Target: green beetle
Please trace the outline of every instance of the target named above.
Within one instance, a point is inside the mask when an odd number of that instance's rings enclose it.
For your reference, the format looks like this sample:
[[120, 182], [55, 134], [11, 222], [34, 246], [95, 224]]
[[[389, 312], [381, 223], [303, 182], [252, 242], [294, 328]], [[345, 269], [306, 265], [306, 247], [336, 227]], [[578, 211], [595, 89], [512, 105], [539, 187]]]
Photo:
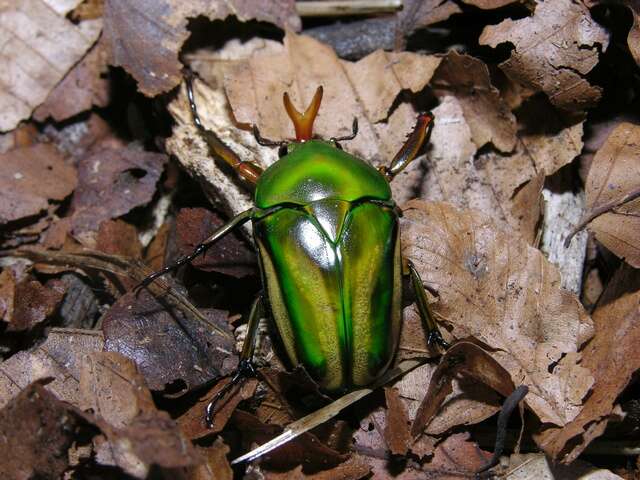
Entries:
[[[284, 105], [296, 129], [296, 140], [290, 143], [265, 140], [254, 126], [254, 134], [259, 144], [280, 147], [280, 159], [263, 172], [256, 164], [242, 161], [212, 132], [204, 128], [198, 115], [190, 79], [187, 79], [187, 92], [195, 123], [216, 157], [230, 165], [246, 182], [255, 186], [254, 207], [238, 215], [203, 242], [191, 254], [144, 279], [143, 286], [180, 265], [190, 261], [235, 227], [251, 220], [262, 273], [264, 291], [255, 302], [250, 315], [248, 332], [238, 370], [228, 388], [253, 372], [251, 361], [258, 321], [265, 307], [269, 308], [291, 365], [302, 365], [326, 392], [339, 392], [370, 384], [388, 369], [397, 349], [401, 320], [402, 274], [408, 273], [415, 291], [419, 310], [429, 329], [429, 341], [436, 341], [446, 347], [428, 310], [423, 284], [413, 266], [401, 258], [399, 221], [400, 211], [393, 202], [389, 181], [412, 161], [431, 132], [434, 116], [429, 113], [419, 115], [415, 128], [388, 167], [377, 170], [364, 161], [343, 151], [339, 142], [354, 139], [358, 123], [354, 119], [352, 135], [326, 141], [313, 139], [312, 126], [321, 103], [322, 87], [318, 89], [305, 113], [298, 113], [285, 92]], [[220, 392], [207, 407], [207, 421], [211, 422], [213, 404], [224, 392]]]

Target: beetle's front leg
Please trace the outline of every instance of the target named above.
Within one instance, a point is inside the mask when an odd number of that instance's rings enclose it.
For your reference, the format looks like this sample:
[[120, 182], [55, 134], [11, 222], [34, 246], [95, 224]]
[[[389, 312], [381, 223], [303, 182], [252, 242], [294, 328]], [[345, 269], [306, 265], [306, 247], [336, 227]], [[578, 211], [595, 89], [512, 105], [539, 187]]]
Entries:
[[415, 293], [416, 301], [420, 316], [425, 324], [427, 329], [427, 340], [430, 345], [436, 343], [445, 349], [449, 348], [449, 343], [444, 340], [441, 334], [430, 310], [427, 297], [424, 288], [422, 280], [419, 274], [410, 260], [406, 259], [406, 264], [412, 287]]
[[236, 371], [232, 377], [230, 382], [214, 395], [206, 407], [206, 423], [208, 427], [212, 427], [216, 403], [228, 392], [235, 386], [239, 384], [248, 378], [256, 376], [256, 372], [253, 360], [259, 323], [264, 311], [263, 302], [263, 296], [261, 292], [253, 303], [249, 316], [247, 332]]
[[406, 141], [396, 154], [388, 167], [381, 167], [380, 170], [384, 174], [388, 181], [390, 181], [414, 160], [421, 147], [428, 139], [432, 130], [435, 117], [431, 112], [419, 114], [414, 130], [409, 135]]

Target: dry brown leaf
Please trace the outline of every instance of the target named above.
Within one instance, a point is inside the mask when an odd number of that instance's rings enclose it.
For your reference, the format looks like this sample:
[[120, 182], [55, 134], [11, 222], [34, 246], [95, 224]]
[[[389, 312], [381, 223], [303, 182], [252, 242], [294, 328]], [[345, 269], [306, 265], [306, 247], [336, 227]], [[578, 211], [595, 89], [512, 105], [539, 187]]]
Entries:
[[[204, 324], [186, 316], [176, 308], [172, 308], [167, 302], [144, 289], [137, 292], [130, 292], [119, 298], [102, 318], [102, 327], [104, 334], [106, 351], [118, 352], [134, 360], [139, 366], [148, 386], [153, 390], [160, 390], [173, 385], [173, 393], [182, 393], [186, 390], [202, 385], [214, 378], [230, 373], [235, 368], [237, 361], [232, 340], [222, 336]], [[209, 321], [226, 332], [228, 328], [226, 320], [227, 312], [219, 310], [205, 310], [201, 313], [209, 316]]]
[[0, 91], [0, 131], [6, 131], [15, 128], [21, 120], [28, 118], [34, 109], [44, 101], [52, 90], [67, 73], [85, 54], [100, 34], [100, 21], [86, 21], [76, 25], [65, 18], [66, 9], [52, 9], [45, 0], [25, 0], [18, 2], [10, 0], [1, 0], [0, 5], [0, 35], [3, 45], [0, 62], [4, 67], [0, 74], [0, 83], [3, 87]]
[[15, 285], [15, 289], [11, 297], [11, 304], [7, 304], [8, 308], [8, 315], [5, 315], [6, 327], [6, 331], [25, 331], [33, 328], [53, 314], [62, 300], [65, 294], [65, 290], [64, 285], [57, 281], [52, 280], [46, 285], [41, 284], [40, 282], [31, 278], [26, 278]]
[[447, 330], [445, 337], [461, 338], [474, 337], [495, 350], [492, 355], [510, 374], [515, 385], [527, 385], [531, 391], [525, 401], [542, 421], [562, 426], [573, 419], [580, 411], [583, 399], [594, 381], [589, 371], [579, 365], [580, 357], [578, 350], [593, 334], [593, 324], [575, 296], [561, 289], [558, 271], [538, 251], [497, 227], [494, 221], [485, 214], [475, 210], [459, 210], [445, 203], [428, 203], [415, 200], [405, 205], [402, 223], [403, 254], [414, 263], [429, 290], [436, 293], [438, 300], [432, 306], [435, 316]]
[[36, 382], [31, 384], [0, 411], [0, 448], [4, 459], [0, 463], [0, 477], [6, 479], [51, 478], [62, 478], [69, 464], [68, 450], [82, 433], [81, 428], [86, 425], [79, 412], [69, 405], [59, 400], [40, 383]]
[[43, 121], [50, 117], [59, 122], [92, 108], [92, 106], [105, 107], [110, 101], [110, 88], [109, 81], [101, 75], [107, 71], [106, 54], [103, 42], [98, 42], [84, 58], [67, 73], [63, 80], [51, 91], [46, 100], [34, 113], [34, 118], [39, 121]]
[[73, 212], [73, 235], [80, 237], [87, 236], [88, 232], [95, 232], [103, 220], [116, 218], [136, 207], [148, 203], [152, 198], [156, 189], [156, 185], [168, 156], [163, 154], [148, 152], [129, 147], [120, 149], [103, 149], [94, 154], [81, 158], [78, 167], [78, 186], [73, 196], [71, 205]]
[[550, 175], [562, 166], [570, 162], [579, 154], [582, 147], [582, 123], [548, 132], [521, 132], [513, 154], [506, 155], [495, 152], [487, 152], [476, 157], [477, 149], [472, 139], [472, 133], [462, 106], [457, 97], [445, 96], [434, 110], [436, 117], [427, 158], [427, 173], [423, 180], [421, 198], [449, 202], [461, 208], [472, 208], [491, 213], [501, 228], [507, 228], [519, 233], [527, 242], [532, 243], [536, 236], [536, 228], [540, 215], [540, 192], [545, 175]]
[[434, 75], [432, 84], [436, 95], [442, 100], [452, 95], [456, 97], [463, 111], [465, 119], [471, 132], [471, 138], [478, 149], [490, 142], [499, 150], [503, 152], [511, 152], [515, 146], [516, 140], [516, 120], [504, 100], [500, 96], [499, 91], [492, 85], [487, 66], [479, 59], [452, 51], [443, 58]]
[[640, 367], [640, 357], [637, 346], [640, 339], [640, 273], [624, 264], [610, 280], [592, 316], [596, 327], [595, 337], [585, 348], [581, 365], [591, 370], [595, 380], [592, 392], [579, 415], [562, 429], [553, 428], [543, 432], [538, 443], [554, 458], [569, 463], [579, 456], [591, 441], [603, 433], [617, 398], [631, 380], [632, 376]]
[[367, 477], [371, 469], [367, 462], [361, 457], [355, 456], [333, 468], [315, 473], [304, 473], [301, 465], [290, 471], [284, 472], [271, 472], [267, 471], [263, 472], [265, 480], [356, 480]]
[[99, 351], [89, 353], [84, 356], [80, 371], [79, 385], [81, 402], [78, 406], [85, 411], [91, 409], [96, 416], [116, 428], [121, 428], [131, 423], [138, 414], [156, 410], [151, 394], [146, 385], [134, 362], [116, 352], [105, 352]]
[[600, 88], [591, 86], [584, 76], [598, 63], [599, 51], [606, 50], [609, 40], [608, 32], [591, 18], [588, 8], [582, 3], [569, 0], [549, 0], [536, 2], [535, 13], [530, 17], [519, 20], [508, 19], [495, 26], [486, 26], [478, 43], [495, 47], [501, 43], [510, 42], [515, 48], [509, 59], [499, 65], [508, 76], [529, 88], [545, 92], [554, 105], [565, 110], [574, 111], [583, 110], [596, 104], [601, 94]]
[[62, 400], [77, 405], [79, 404], [79, 383], [81, 366], [83, 358], [87, 353], [102, 350], [104, 341], [101, 332], [93, 330], [63, 329], [52, 329], [49, 333], [45, 342], [31, 350], [20, 351], [0, 364], [0, 406], [4, 406], [24, 388], [38, 379], [50, 377], [55, 379], [45, 387]]
[[[311, 38], [287, 32], [283, 46], [275, 42], [255, 41], [241, 46], [233, 42], [205, 62], [201, 58], [199, 72], [214, 88], [210, 88], [198, 81], [195, 85], [195, 97], [204, 125], [212, 130], [244, 160], [253, 161], [264, 167], [278, 160], [276, 149], [259, 146], [248, 128], [248, 124], [257, 124], [263, 136], [276, 140], [292, 138], [293, 127], [282, 105], [282, 94], [288, 90], [299, 109], [308, 102], [318, 85], [324, 85], [323, 103], [314, 126], [316, 134], [324, 138], [350, 134], [353, 118], [358, 117], [360, 129], [357, 138], [342, 145], [346, 150], [377, 165], [389, 163], [415, 125], [417, 110], [410, 101], [393, 104], [402, 89], [418, 92], [426, 86], [441, 60], [437, 57], [407, 53], [376, 52], [355, 63], [340, 60], [330, 48]], [[168, 108], [177, 121], [173, 136], [167, 143], [168, 150], [177, 156], [189, 173], [198, 179], [209, 196], [229, 213], [236, 214], [252, 206], [251, 197], [237, 186], [237, 181], [222, 173], [211, 159], [208, 149], [194, 125], [185, 95], [181, 94]], [[408, 193], [401, 195], [405, 175], [401, 175], [392, 185], [396, 198], [412, 198], [415, 178], [408, 177]], [[234, 114], [229, 113], [229, 103]]]
[[588, 228], [595, 233], [596, 238], [614, 253], [636, 268], [640, 268], [640, 242], [637, 237], [640, 226], [640, 164], [638, 160], [640, 153], [640, 126], [627, 123], [622, 123], [614, 129], [595, 156], [590, 169], [586, 184], [586, 213], [578, 228], [588, 223]]
[[186, 27], [189, 18], [204, 16], [211, 20], [222, 19], [234, 14], [241, 22], [253, 19], [274, 23], [284, 29], [300, 30], [300, 20], [295, 11], [294, 0], [264, 0], [248, 2], [240, 0], [228, 0], [217, 2], [198, 0], [187, 2], [176, 0], [151, 1], [147, 0], [106, 0], [104, 12], [104, 36], [111, 55], [110, 64], [124, 67], [137, 81], [139, 90], [147, 96], [153, 96], [169, 91], [180, 83], [182, 65], [178, 59], [178, 54], [183, 44], [190, 34]]
[[443, 356], [431, 379], [429, 388], [417, 411], [416, 416], [411, 428], [411, 433], [414, 437], [420, 434], [429, 423], [453, 389], [452, 383], [456, 375], [461, 372], [486, 385], [506, 397], [512, 393], [515, 387], [508, 374], [490, 355], [486, 350], [468, 341], [460, 341], [451, 346]]
[[177, 425], [169, 416], [167, 412], [157, 410], [143, 378], [133, 361], [117, 353], [109, 352], [95, 352], [89, 356], [83, 367], [81, 375], [81, 389], [84, 407], [93, 409], [96, 416], [95, 424], [101, 429], [107, 439], [98, 436], [94, 441], [96, 452], [96, 459], [100, 464], [118, 466], [129, 474], [138, 478], [146, 478], [152, 465], [156, 465], [166, 468], [190, 467], [202, 463], [202, 459], [191, 444], [182, 435]]
[[386, 427], [384, 431], [385, 439], [390, 450], [393, 455], [406, 455], [411, 441], [411, 436], [409, 432], [408, 417], [405, 405], [402, 403], [397, 389], [390, 387], [384, 388], [387, 407]]
[[466, 4], [472, 5], [484, 10], [489, 10], [499, 8], [509, 4], [518, 2], [521, 0], [462, 0]]
[[96, 240], [96, 250], [109, 254], [132, 258], [141, 258], [142, 252], [142, 246], [139, 241], [137, 229], [132, 225], [120, 220], [105, 220], [100, 225]]
[[627, 41], [629, 49], [637, 65], [640, 65], [640, 5], [634, 2], [628, 2], [626, 5], [631, 12], [633, 17], [633, 23], [628, 34]]
[[212, 445], [207, 447], [198, 447], [197, 450], [201, 456], [205, 458], [205, 463], [196, 467], [192, 467], [189, 471], [188, 476], [189, 480], [233, 480], [233, 472], [229, 463], [227, 456], [230, 450], [221, 437], [218, 437]]
[[15, 149], [5, 154], [0, 155], [0, 162], [3, 166], [0, 170], [0, 225], [26, 217], [36, 215], [48, 209], [50, 201], [60, 202], [70, 194], [76, 186], [77, 178], [75, 169], [67, 164], [62, 156], [53, 145], [41, 143], [28, 147]]
[[395, 44], [396, 50], [401, 50], [406, 43], [406, 39], [417, 30], [448, 19], [451, 15], [462, 12], [459, 6], [454, 2], [450, 0], [403, 0], [403, 9], [396, 13], [396, 21]]

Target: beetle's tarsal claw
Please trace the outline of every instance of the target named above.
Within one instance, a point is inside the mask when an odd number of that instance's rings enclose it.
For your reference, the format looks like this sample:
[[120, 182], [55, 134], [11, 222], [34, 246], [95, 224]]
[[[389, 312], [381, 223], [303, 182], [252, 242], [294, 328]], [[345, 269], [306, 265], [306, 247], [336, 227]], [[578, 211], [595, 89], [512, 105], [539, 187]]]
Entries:
[[205, 408], [205, 422], [208, 428], [213, 428], [213, 420], [215, 412], [215, 406], [232, 388], [241, 383], [248, 378], [255, 377], [257, 373], [252, 361], [247, 359], [243, 359], [239, 363], [235, 373], [228, 384], [227, 384], [215, 394]]
[[447, 350], [450, 346], [450, 344], [443, 339], [440, 332], [437, 330], [433, 330], [428, 333], [428, 337], [427, 340], [429, 345], [439, 344], [444, 350]]

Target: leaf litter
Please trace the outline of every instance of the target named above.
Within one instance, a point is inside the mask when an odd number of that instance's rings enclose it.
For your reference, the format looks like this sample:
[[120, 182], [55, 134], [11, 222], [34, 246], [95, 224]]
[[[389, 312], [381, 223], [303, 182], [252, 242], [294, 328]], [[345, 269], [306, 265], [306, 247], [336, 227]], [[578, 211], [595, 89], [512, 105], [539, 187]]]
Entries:
[[[53, 2], [51, 26], [76, 29], [89, 40], [68, 54], [18, 110], [14, 109], [19, 83], [9, 76], [10, 93], [4, 97], [6, 130], [32, 114], [43, 125], [28, 123], [0, 139], [5, 160], [27, 171], [6, 171], [1, 235], [4, 249], [35, 242], [57, 250], [23, 249], [12, 254], [38, 262], [32, 267], [6, 259], [0, 277], [2, 419], [0, 427], [10, 434], [24, 425], [50, 425], [44, 417], [8, 414], [24, 407], [23, 394], [40, 396], [54, 416], [63, 411], [71, 427], [43, 449], [34, 435], [27, 443], [14, 435], [7, 447], [16, 452], [11, 473], [82, 471], [107, 467], [136, 478], [180, 469], [187, 478], [234, 478], [229, 460], [312, 416], [324, 404], [321, 420], [338, 416], [310, 431], [299, 429], [297, 438], [248, 468], [264, 478], [455, 478], [472, 474], [487, 463], [493, 446], [473, 443], [477, 433], [496, 428], [490, 420], [514, 386], [527, 385], [525, 434], [549, 455], [568, 463], [630, 421], [618, 404], [633, 395], [635, 315], [635, 216], [634, 131], [633, 116], [615, 116], [617, 127], [605, 142], [592, 143], [591, 127], [609, 119], [610, 85], [600, 77], [616, 38], [598, 6], [559, 0], [523, 6], [504, 1], [467, 3], [486, 10], [485, 17], [461, 4], [410, 2], [393, 16], [396, 51], [376, 51], [354, 61], [341, 60], [326, 44], [292, 32], [301, 26], [292, 1], [179, 5], [171, 0], [152, 6], [132, 1], [99, 3]], [[149, 273], [145, 259], [157, 269], [186, 252], [224, 222], [224, 216], [251, 206], [246, 186], [218, 168], [194, 127], [183, 87], [163, 97], [176, 124], [164, 147], [201, 186], [215, 213], [183, 176], [176, 182], [176, 165], [164, 155], [161, 137], [135, 142], [126, 133], [153, 129], [153, 120], [141, 125], [138, 106], [149, 101], [127, 96], [133, 84], [114, 84], [118, 75], [106, 65], [122, 65], [144, 96], [162, 95], [181, 83], [183, 64], [197, 71], [196, 99], [203, 121], [243, 158], [267, 166], [278, 158], [275, 150], [258, 146], [250, 130], [254, 123], [268, 139], [289, 139], [293, 132], [280, 102], [286, 90], [301, 109], [320, 83], [326, 92], [315, 130], [324, 138], [348, 134], [355, 116], [361, 133], [342, 147], [378, 166], [387, 164], [412, 129], [418, 111], [432, 109], [436, 115], [435, 128], [420, 157], [393, 183], [394, 199], [403, 206], [403, 250], [422, 274], [435, 317], [453, 348], [445, 355], [425, 342], [421, 324], [408, 294], [398, 362], [410, 362], [413, 369], [377, 393], [365, 389], [351, 408], [323, 395], [303, 371], [283, 372], [277, 339], [262, 343], [258, 377], [231, 391], [214, 416], [214, 429], [206, 429], [201, 410], [227, 382], [237, 360], [234, 344], [246, 327], [241, 320], [260, 280], [247, 238], [233, 237], [169, 281], [159, 281], [138, 293], [127, 292]], [[546, 219], [542, 195], [570, 173], [577, 179], [578, 166], [590, 175], [585, 183], [587, 206], [582, 221], [594, 235], [589, 259], [607, 258], [616, 275], [591, 264], [605, 289], [590, 319], [575, 296], [561, 288], [559, 274], [538, 249], [541, 231], [558, 228]], [[267, 23], [242, 25], [249, 35], [231, 40], [225, 28], [237, 20], [222, 20], [233, 10], [241, 22], [254, 19], [289, 28], [284, 34]], [[219, 36], [204, 49], [195, 36], [207, 19], [218, 18]], [[462, 50], [434, 47], [415, 49], [414, 43], [427, 37], [465, 45]], [[91, 290], [94, 308], [72, 307], [80, 292]], [[484, 19], [461, 37], [446, 37], [477, 16]], [[502, 472], [527, 470], [516, 457], [505, 458]], [[124, 101], [128, 117], [121, 123], [110, 107]], [[4, 30], [19, 9], [10, 6], [0, 23]], [[632, 64], [637, 27], [627, 32]], [[582, 154], [583, 145], [596, 145], [594, 161]], [[70, 319], [83, 329], [58, 328]], [[589, 469], [580, 462], [563, 475]], [[455, 356], [469, 361], [448, 369]], [[564, 187], [579, 195], [580, 184]], [[21, 39], [33, 49], [40, 41]], [[7, 60], [12, 73], [18, 57]], [[103, 22], [103, 39], [94, 43]], [[544, 475], [562, 474], [549, 468]]]

